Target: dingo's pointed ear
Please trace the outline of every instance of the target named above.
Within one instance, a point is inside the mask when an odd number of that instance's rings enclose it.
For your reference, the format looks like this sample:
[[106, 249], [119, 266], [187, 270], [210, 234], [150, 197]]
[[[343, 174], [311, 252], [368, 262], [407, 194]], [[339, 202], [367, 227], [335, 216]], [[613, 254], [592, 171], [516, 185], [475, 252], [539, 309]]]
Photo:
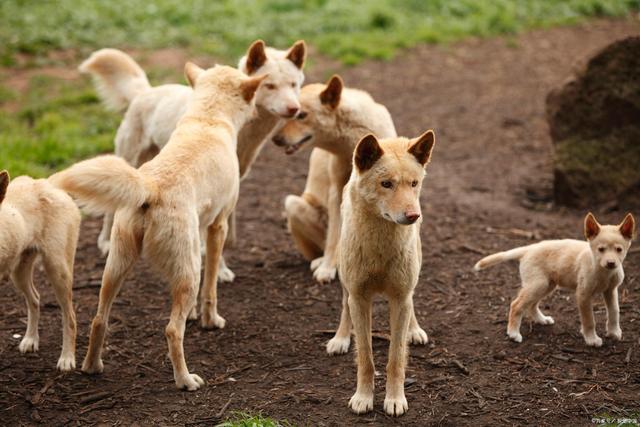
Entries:
[[251, 75], [254, 73], [266, 63], [267, 59], [265, 48], [265, 44], [263, 40], [255, 40], [249, 48], [247, 52], [246, 67], [246, 71], [247, 75]]
[[327, 84], [326, 88], [320, 93], [320, 100], [323, 105], [327, 105], [331, 108], [334, 109], [339, 105], [344, 84], [342, 80], [339, 75], [333, 75]]
[[414, 143], [409, 147], [408, 152], [412, 154], [417, 160], [421, 165], [425, 166], [429, 163], [432, 151], [435, 144], [435, 135], [432, 130], [428, 130], [416, 139]]
[[287, 59], [289, 59], [297, 68], [302, 69], [304, 65], [306, 57], [306, 45], [303, 39], [295, 42], [289, 50], [287, 54]]
[[372, 134], [368, 134], [360, 140], [356, 147], [354, 157], [354, 163], [359, 172], [363, 172], [371, 168], [375, 163], [384, 153], [383, 149], [380, 146], [376, 137]]
[[265, 75], [249, 78], [243, 81], [240, 86], [242, 94], [243, 99], [248, 103], [252, 100], [257, 90], [264, 79], [268, 77], [268, 74]]
[[635, 236], [635, 220], [632, 214], [628, 213], [622, 222], [619, 227], [620, 232], [625, 239], [632, 240]]
[[0, 202], [1, 204], [6, 195], [8, 185], [9, 185], [10, 178], [8, 172], [4, 169], [0, 174]]
[[600, 230], [600, 225], [591, 212], [586, 215], [584, 222], [584, 233], [586, 240], [590, 240], [594, 238], [599, 234]]
[[198, 78], [205, 70], [195, 64], [191, 62], [187, 62], [185, 65], [184, 72], [186, 78], [188, 82], [191, 87], [195, 87], [196, 82]]

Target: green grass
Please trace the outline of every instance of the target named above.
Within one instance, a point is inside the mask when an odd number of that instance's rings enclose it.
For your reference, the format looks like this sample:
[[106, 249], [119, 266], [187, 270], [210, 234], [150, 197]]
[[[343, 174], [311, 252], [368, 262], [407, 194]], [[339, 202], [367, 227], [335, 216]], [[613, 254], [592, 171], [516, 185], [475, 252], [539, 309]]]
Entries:
[[353, 0], [127, 0], [92, 1], [75, 0], [3, 0], [0, 4], [0, 62], [7, 64], [14, 62], [17, 53], [42, 54], [52, 49], [72, 49], [85, 51], [108, 45], [153, 48], [176, 46], [234, 61], [255, 38], [263, 38], [270, 44], [283, 47], [300, 38], [304, 38], [322, 52], [349, 64], [356, 63], [365, 58], [389, 59], [400, 48], [409, 47], [422, 42], [446, 42], [469, 36], [485, 36], [497, 34], [512, 34], [527, 28], [575, 22], [587, 16], [620, 16], [640, 7], [640, 0], [372, 0], [364, 2]]
[[286, 421], [278, 421], [258, 415], [253, 416], [243, 413], [236, 413], [228, 420], [216, 426], [217, 427], [290, 427], [293, 425]]

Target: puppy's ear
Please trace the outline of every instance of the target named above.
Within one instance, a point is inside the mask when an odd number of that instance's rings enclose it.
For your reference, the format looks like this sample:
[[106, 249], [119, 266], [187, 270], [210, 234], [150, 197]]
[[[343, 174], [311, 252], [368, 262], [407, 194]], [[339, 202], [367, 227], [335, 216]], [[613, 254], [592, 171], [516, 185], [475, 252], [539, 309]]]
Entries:
[[354, 163], [359, 172], [363, 172], [371, 168], [384, 153], [383, 149], [380, 146], [376, 137], [372, 134], [368, 134], [360, 140], [356, 147], [354, 155]]
[[635, 224], [635, 220], [632, 214], [628, 213], [622, 222], [619, 227], [620, 232], [625, 239], [632, 240], [635, 236], [635, 230], [636, 226]]
[[8, 185], [9, 185], [10, 178], [8, 172], [4, 170], [0, 172], [0, 202], [1, 204], [6, 195]]
[[247, 52], [246, 69], [246, 73], [251, 76], [254, 73], [266, 63], [267, 59], [265, 48], [265, 44], [263, 40], [255, 40], [249, 48]]
[[333, 75], [327, 84], [326, 88], [320, 93], [320, 99], [322, 104], [334, 109], [339, 105], [342, 91], [344, 86], [342, 79], [337, 75]]
[[417, 160], [421, 165], [425, 166], [429, 163], [431, 156], [432, 150], [435, 144], [435, 135], [432, 130], [428, 130], [416, 139], [414, 143], [409, 147], [408, 152], [412, 154]]
[[243, 99], [248, 103], [252, 100], [257, 90], [264, 79], [268, 77], [268, 73], [260, 76], [249, 78], [243, 81], [240, 86], [241, 91]]
[[600, 230], [600, 225], [591, 212], [586, 215], [584, 222], [584, 235], [587, 240], [591, 240], [599, 234]]
[[304, 65], [306, 57], [306, 45], [303, 39], [295, 42], [289, 50], [287, 54], [287, 59], [289, 59], [297, 68], [302, 69]]
[[195, 64], [191, 62], [187, 62], [185, 65], [184, 73], [187, 80], [189, 84], [192, 88], [195, 87], [196, 82], [198, 78], [205, 70]]

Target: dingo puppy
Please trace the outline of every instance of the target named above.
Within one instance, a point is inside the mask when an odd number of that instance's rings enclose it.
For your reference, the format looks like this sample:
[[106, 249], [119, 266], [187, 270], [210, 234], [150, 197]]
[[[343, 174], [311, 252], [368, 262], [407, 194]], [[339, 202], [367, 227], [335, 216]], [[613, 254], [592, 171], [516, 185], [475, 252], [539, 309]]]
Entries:
[[[143, 70], [126, 53], [113, 49], [103, 49], [93, 53], [78, 69], [93, 76], [100, 96], [108, 107], [115, 110], [128, 109], [116, 135], [115, 144], [115, 154], [137, 167], [154, 157], [167, 143], [179, 119], [184, 114], [194, 91], [188, 86], [173, 84], [151, 87]], [[294, 116], [300, 108], [298, 99], [301, 86], [304, 80], [303, 68], [306, 56], [306, 47], [304, 41], [298, 41], [287, 51], [267, 48], [261, 39], [253, 43], [239, 63], [239, 69], [249, 76], [268, 76], [256, 95], [257, 115], [243, 127], [238, 137], [237, 151], [241, 178], [245, 177], [264, 143], [283, 120]], [[105, 255], [109, 251], [112, 216], [107, 214], [97, 245]], [[220, 281], [233, 281], [234, 275], [221, 258]], [[232, 216], [229, 238], [229, 245], [235, 240], [235, 228]]]
[[602, 346], [602, 340], [596, 333], [592, 302], [596, 294], [603, 294], [607, 312], [607, 336], [620, 340], [622, 336], [619, 320], [618, 289], [624, 278], [622, 265], [635, 233], [635, 221], [632, 215], [628, 214], [620, 225], [600, 225], [590, 212], [584, 219], [584, 234], [587, 241], [581, 241], [568, 239], [543, 241], [538, 243], [487, 256], [478, 262], [473, 269], [478, 271], [508, 260], [519, 260], [522, 287], [510, 308], [507, 335], [516, 342], [521, 342], [520, 326], [523, 315], [528, 314], [535, 323], [546, 325], [553, 324], [555, 319], [543, 314], [539, 308], [539, 302], [558, 287], [574, 290], [581, 318], [581, 332], [587, 345], [598, 347]]
[[69, 195], [55, 188], [46, 180], [35, 180], [25, 176], [18, 177], [9, 184], [9, 174], [4, 170], [0, 174], [0, 279], [8, 273], [18, 291], [25, 297], [28, 313], [28, 323], [27, 330], [19, 346], [20, 353], [37, 352], [39, 345], [39, 294], [33, 283], [33, 268], [37, 255], [41, 256], [47, 277], [54, 289], [56, 298], [62, 310], [63, 338], [62, 350], [56, 367], [62, 371], [75, 370], [76, 320], [72, 300], [73, 270], [74, 261], [81, 217], [78, 209]]
[[203, 289], [200, 294], [201, 323], [204, 328], [224, 327], [226, 321], [217, 313], [217, 293], [216, 286], [219, 262], [228, 227], [227, 220], [237, 201], [239, 185], [239, 167], [236, 153], [237, 133], [254, 112], [254, 95], [265, 76], [250, 77], [231, 67], [217, 66], [206, 71], [188, 62], [184, 72], [194, 91], [184, 115], [180, 120], [167, 145], [157, 156], [136, 169], [117, 156], [109, 155], [83, 161], [51, 177], [54, 184], [64, 189], [93, 211], [115, 211], [111, 245], [104, 272], [97, 313], [92, 323], [89, 347], [81, 370], [88, 373], [103, 372], [101, 353], [112, 303], [126, 276], [140, 255], [145, 255], [170, 283], [173, 303], [169, 322], [165, 330], [176, 387], [195, 391], [205, 383], [200, 377], [188, 371], [184, 356], [183, 341], [186, 319], [196, 303], [201, 268], [200, 237], [206, 228], [206, 260]]
[[311, 84], [304, 87], [300, 95], [301, 110], [295, 119], [289, 121], [273, 138], [274, 144], [285, 147], [287, 154], [292, 154], [305, 144], [315, 147], [311, 156], [307, 184], [302, 196], [288, 195], [285, 201], [285, 209], [289, 229], [296, 245], [305, 258], [311, 261], [314, 277], [320, 284], [335, 280], [337, 269], [337, 246], [340, 234], [340, 207], [343, 189], [351, 174], [353, 151], [357, 142], [369, 132], [381, 138], [396, 137], [396, 132], [390, 114], [384, 106], [375, 102], [370, 95], [362, 91], [343, 87], [342, 79], [335, 75], [325, 84]]
[[371, 134], [364, 137], [357, 145], [353, 158], [354, 169], [345, 188], [342, 204], [342, 228], [339, 244], [339, 274], [343, 287], [343, 303], [340, 330], [348, 331], [352, 320], [355, 333], [357, 352], [357, 389], [348, 404], [355, 413], [363, 413], [373, 409], [374, 385], [374, 366], [371, 343], [371, 316], [373, 295], [383, 293], [389, 301], [390, 325], [390, 341], [384, 409], [387, 414], [396, 416], [404, 414], [408, 408], [404, 392], [405, 366], [408, 352], [407, 343], [413, 311], [413, 293], [417, 284], [422, 261], [420, 232], [421, 212], [419, 199], [422, 183], [435, 141], [434, 133], [430, 130], [416, 139], [396, 138], [378, 140]]

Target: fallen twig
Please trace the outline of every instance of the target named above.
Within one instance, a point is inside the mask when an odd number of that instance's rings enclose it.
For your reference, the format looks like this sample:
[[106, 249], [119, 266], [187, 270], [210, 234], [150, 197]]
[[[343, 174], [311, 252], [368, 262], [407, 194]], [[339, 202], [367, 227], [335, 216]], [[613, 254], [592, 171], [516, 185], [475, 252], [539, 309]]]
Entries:
[[633, 346], [631, 346], [628, 350], [624, 360], [626, 364], [629, 364], [630, 362], [633, 349]]

